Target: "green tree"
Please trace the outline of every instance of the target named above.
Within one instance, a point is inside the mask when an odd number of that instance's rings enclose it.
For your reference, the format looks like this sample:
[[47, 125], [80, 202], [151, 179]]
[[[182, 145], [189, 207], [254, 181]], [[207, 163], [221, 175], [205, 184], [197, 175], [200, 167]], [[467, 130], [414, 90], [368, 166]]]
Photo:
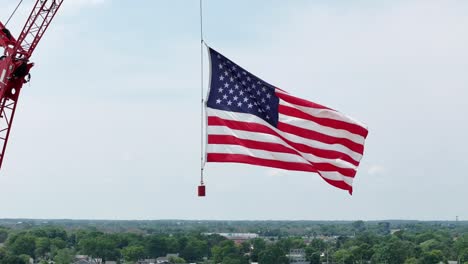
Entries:
[[180, 253], [181, 257], [185, 259], [190, 262], [195, 262], [202, 259], [204, 255], [206, 257], [209, 253], [209, 249], [206, 242], [198, 239], [195, 237], [190, 237], [188, 241], [186, 246], [182, 249]]
[[320, 253], [316, 252], [315, 252], [311, 254], [307, 257], [307, 259], [310, 263], [311, 264], [320, 264]]
[[259, 255], [258, 260], [259, 263], [278, 264], [286, 264], [290, 262], [286, 256], [286, 253], [282, 248], [277, 245], [269, 245], [265, 250], [261, 251]]
[[4, 243], [7, 240], [8, 236], [8, 231], [4, 229], [0, 229], [0, 243]]
[[180, 257], [171, 256], [170, 258], [169, 256], [169, 262], [174, 263], [186, 263], [188, 262], [184, 259]]
[[363, 232], [366, 229], [364, 221], [360, 220], [358, 221], [356, 221], [352, 223], [352, 226], [354, 230], [354, 232], [359, 233]]
[[412, 244], [406, 241], [402, 241], [395, 237], [392, 237], [391, 239], [375, 246], [374, 247], [374, 253], [372, 257], [372, 262], [375, 263], [400, 264], [403, 263], [407, 258], [411, 256]]
[[116, 260], [120, 258], [120, 253], [118, 247], [118, 241], [114, 241], [110, 236], [102, 235], [95, 238], [87, 238], [83, 239], [78, 243], [78, 247], [82, 254], [89, 255], [95, 257], [103, 258], [105, 260]]
[[468, 262], [468, 248], [464, 249], [464, 250], [460, 252], [459, 257], [461, 263], [465, 263]]
[[345, 249], [339, 249], [333, 254], [333, 258], [334, 262], [341, 264], [352, 264], [354, 263], [354, 259], [353, 256], [350, 251], [349, 251]]
[[21, 257], [14, 255], [6, 255], [0, 262], [0, 264], [28, 264], [28, 262], [25, 262]]
[[260, 238], [256, 238], [252, 240], [252, 246], [253, 248], [251, 254], [251, 258], [252, 262], [258, 262], [258, 260], [260, 252], [261, 252], [266, 249], [266, 244], [264, 240]]
[[418, 258], [417, 260], [415, 257], [411, 257], [411, 258], [406, 259], [404, 263], [405, 264], [419, 264]]
[[125, 261], [132, 262], [136, 261], [144, 257], [145, 253], [145, 248], [142, 246], [130, 246], [123, 248], [121, 251], [122, 256], [124, 257]]
[[45, 256], [46, 253], [50, 252], [50, 242], [49, 238], [45, 237], [40, 237], [36, 239], [35, 244], [35, 254], [36, 258]]
[[12, 242], [7, 245], [8, 249], [10, 250], [12, 254], [18, 256], [22, 254], [28, 255], [34, 257], [36, 243], [35, 245], [35, 237], [32, 236], [28, 234], [19, 234]]
[[429, 252], [424, 252], [420, 262], [422, 264], [437, 264], [444, 259], [443, 254], [441, 250], [432, 250]]
[[54, 262], [57, 264], [69, 264], [73, 262], [75, 252], [71, 249], [65, 248], [66, 249], [61, 249], [57, 251], [57, 253], [54, 258]]
[[233, 241], [229, 240], [224, 240], [226, 241], [222, 241], [219, 245], [214, 246], [211, 250], [212, 256], [213, 256], [213, 260], [215, 263], [219, 263], [223, 262], [224, 258], [230, 255], [234, 255], [238, 254], [238, 250], [235, 245]]
[[390, 234], [390, 223], [388, 222], [379, 222], [377, 228], [377, 230], [378, 234], [382, 235], [386, 235]]
[[152, 235], [146, 239], [146, 254], [151, 257], [157, 258], [158, 257], [165, 256], [168, 252], [168, 248], [167, 241], [163, 236], [159, 235]]

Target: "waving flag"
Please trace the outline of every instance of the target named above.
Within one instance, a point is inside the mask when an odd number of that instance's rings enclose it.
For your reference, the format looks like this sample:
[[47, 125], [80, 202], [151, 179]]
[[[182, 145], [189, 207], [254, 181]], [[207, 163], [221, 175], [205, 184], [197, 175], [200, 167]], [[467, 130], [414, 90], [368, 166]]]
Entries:
[[349, 191], [352, 195], [352, 183], [364, 151], [364, 142], [368, 132], [366, 127], [357, 121], [332, 109], [291, 95], [284, 91], [269, 84], [245, 70], [216, 51], [209, 48], [211, 64], [211, 79], [206, 111], [207, 115], [207, 162], [234, 162], [278, 168], [288, 170], [304, 171], [316, 173], [332, 186]]

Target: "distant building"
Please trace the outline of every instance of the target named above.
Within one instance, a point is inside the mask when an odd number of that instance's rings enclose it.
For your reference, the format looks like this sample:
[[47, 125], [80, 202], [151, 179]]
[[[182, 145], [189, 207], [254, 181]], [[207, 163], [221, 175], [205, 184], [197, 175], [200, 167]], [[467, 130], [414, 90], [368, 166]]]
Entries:
[[170, 258], [175, 257], [179, 257], [179, 254], [177, 253], [175, 254], [167, 254], [167, 255], [163, 257], [159, 257], [155, 259], [146, 259], [137, 261], [137, 264], [166, 264], [171, 263], [170, 260]]
[[75, 262], [72, 263], [75, 264], [115, 264], [116, 262], [109, 261], [103, 262], [102, 258], [93, 258], [87, 255], [75, 255]]
[[157, 259], [145, 259], [143, 260], [139, 260], [138, 259], [137, 264], [155, 264], [157, 263]]
[[100, 264], [102, 263], [98, 263], [93, 260], [87, 260], [81, 259], [77, 261], [72, 264]]

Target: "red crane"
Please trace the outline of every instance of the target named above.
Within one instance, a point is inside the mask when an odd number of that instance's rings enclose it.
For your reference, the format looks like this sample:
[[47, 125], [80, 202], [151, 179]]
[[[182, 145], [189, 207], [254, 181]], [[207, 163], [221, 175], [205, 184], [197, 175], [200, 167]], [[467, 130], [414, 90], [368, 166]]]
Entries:
[[19, 96], [24, 83], [28, 82], [30, 77], [29, 72], [34, 64], [29, 60], [39, 42], [62, 4], [63, 0], [37, 0], [17, 40], [4, 25], [0, 21], [0, 45], [4, 50], [4, 54], [0, 54], [0, 152], [0, 169], [5, 156], [5, 153]]

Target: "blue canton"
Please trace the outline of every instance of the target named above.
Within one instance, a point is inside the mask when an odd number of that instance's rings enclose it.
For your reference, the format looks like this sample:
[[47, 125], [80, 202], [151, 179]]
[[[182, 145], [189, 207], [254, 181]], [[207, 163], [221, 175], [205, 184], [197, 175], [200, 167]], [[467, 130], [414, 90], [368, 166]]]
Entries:
[[275, 127], [277, 127], [278, 119], [278, 111], [279, 99], [275, 94], [275, 88], [242, 68], [214, 50], [209, 48], [211, 60], [211, 80], [210, 91], [207, 102], [208, 107], [221, 110], [251, 114], [259, 117]]

